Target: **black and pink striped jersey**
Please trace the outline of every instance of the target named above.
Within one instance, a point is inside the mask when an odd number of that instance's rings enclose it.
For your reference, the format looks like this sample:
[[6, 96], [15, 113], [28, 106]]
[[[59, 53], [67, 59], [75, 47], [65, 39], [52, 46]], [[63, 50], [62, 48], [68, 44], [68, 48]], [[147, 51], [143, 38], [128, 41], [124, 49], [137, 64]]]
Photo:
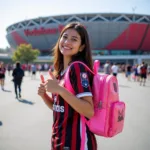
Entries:
[[[77, 112], [67, 103], [65, 101], [61, 96], [54, 94], [53, 95], [53, 102], [54, 100], [53, 109], [53, 118], [54, 122], [53, 123], [52, 144], [52, 150], [80, 150], [81, 140], [81, 134], [82, 130], [81, 123], [81, 118], [79, 113]], [[91, 87], [92, 79], [93, 77], [91, 73], [81, 64], [76, 64], [72, 65], [70, 69], [69, 74], [72, 86], [75, 91], [76, 96], [79, 98], [86, 96], [92, 96]], [[85, 149], [83, 150], [97, 150], [97, 145], [96, 140], [94, 134], [90, 132], [87, 126], [86, 127], [86, 138]], [[63, 81], [64, 75], [65, 74], [63, 74], [59, 76], [60, 82]]]

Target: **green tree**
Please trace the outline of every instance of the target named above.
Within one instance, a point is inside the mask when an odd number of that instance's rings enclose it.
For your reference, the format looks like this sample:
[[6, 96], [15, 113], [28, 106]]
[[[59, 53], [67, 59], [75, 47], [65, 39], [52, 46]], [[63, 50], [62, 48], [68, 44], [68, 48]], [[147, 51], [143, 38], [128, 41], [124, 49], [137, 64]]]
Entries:
[[40, 53], [41, 52], [37, 49], [33, 49], [31, 45], [32, 44], [22, 44], [18, 46], [13, 55], [12, 58], [13, 61], [18, 61], [23, 62], [29, 64], [27, 63], [32, 62], [37, 59], [37, 58]]

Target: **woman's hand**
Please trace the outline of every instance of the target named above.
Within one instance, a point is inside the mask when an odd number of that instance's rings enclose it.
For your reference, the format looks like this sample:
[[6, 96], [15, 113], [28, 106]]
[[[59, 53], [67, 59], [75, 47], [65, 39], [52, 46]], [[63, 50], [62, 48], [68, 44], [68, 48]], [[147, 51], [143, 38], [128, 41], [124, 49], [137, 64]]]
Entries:
[[52, 110], [53, 110], [53, 102], [52, 98], [48, 95], [47, 95], [46, 91], [47, 93], [45, 86], [46, 82], [45, 84], [44, 76], [42, 75], [40, 76], [41, 80], [42, 84], [41, 82], [39, 89], [38, 87], [38, 95], [40, 95], [44, 101], [47, 106]]
[[49, 79], [45, 81], [44, 86], [47, 92], [55, 93], [59, 93], [59, 91], [61, 87], [58, 82], [56, 78], [54, 76], [50, 70], [49, 71], [50, 78]]
[[44, 76], [42, 75], [40, 75], [41, 81], [42, 82], [38, 88], [38, 96], [39, 94], [42, 98], [46, 93], [46, 90], [44, 84], [45, 80], [44, 82]]
[[40, 87], [38, 87], [38, 96], [39, 94], [42, 98], [46, 93], [46, 90], [43, 82], [42, 84], [41, 82]]

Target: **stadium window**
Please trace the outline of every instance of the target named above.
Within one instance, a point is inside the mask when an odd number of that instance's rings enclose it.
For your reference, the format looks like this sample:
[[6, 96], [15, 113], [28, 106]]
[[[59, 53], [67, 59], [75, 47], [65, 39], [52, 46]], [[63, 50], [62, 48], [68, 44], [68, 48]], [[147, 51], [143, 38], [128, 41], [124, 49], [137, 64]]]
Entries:
[[80, 21], [75, 18], [72, 19], [68, 22], [77, 22]]
[[40, 25], [40, 20], [33, 20], [34, 22]]
[[49, 24], [56, 23], [55, 21], [51, 20], [50, 20], [45, 24]]
[[92, 50], [92, 55], [109, 55], [109, 51], [107, 50]]
[[146, 19], [144, 18], [139, 22], [144, 23], [148, 23], [150, 22]]
[[119, 20], [116, 21], [121, 22], [129, 22], [126, 18], [122, 17], [124, 18], [120, 18]]
[[62, 18], [55, 18], [57, 21], [62, 22], [65, 20]]
[[101, 18], [97, 18], [92, 21], [94, 22], [101, 21], [105, 21]]
[[131, 55], [131, 54], [130, 50], [111, 50], [111, 55]]
[[87, 21], [91, 20], [93, 17], [87, 17]]
[[36, 25], [32, 23], [31, 23], [27, 26], [31, 26], [29, 27], [34, 26]]

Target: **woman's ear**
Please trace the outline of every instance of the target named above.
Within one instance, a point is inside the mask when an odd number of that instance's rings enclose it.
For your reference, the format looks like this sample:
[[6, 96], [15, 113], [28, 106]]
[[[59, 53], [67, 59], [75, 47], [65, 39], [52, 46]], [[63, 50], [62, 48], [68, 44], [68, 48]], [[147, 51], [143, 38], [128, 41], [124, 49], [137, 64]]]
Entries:
[[79, 49], [79, 52], [82, 52], [85, 47], [84, 43]]

